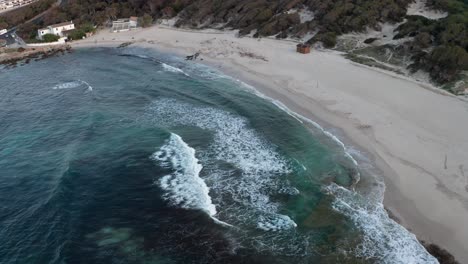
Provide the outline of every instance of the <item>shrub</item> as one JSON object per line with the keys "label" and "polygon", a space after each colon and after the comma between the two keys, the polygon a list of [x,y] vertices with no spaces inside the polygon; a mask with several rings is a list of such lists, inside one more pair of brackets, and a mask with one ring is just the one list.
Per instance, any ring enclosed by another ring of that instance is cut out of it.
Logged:
{"label": "shrub", "polygon": [[69,39],[73,40],[77,40],[81,39],[86,36],[86,34],[84,30],[80,29],[76,29],[72,31],[68,36]]}
{"label": "shrub", "polygon": [[256,20],[259,22],[261,22],[269,20],[273,15],[273,14],[272,10],[268,8],[263,10],[257,15]]}
{"label": "shrub", "polygon": [[420,46],[422,48],[428,48],[431,44],[432,42],[431,35],[425,32],[422,32],[417,35],[414,40],[416,44]]}
{"label": "shrub", "polygon": [[443,68],[458,68],[464,70],[468,70],[468,54],[465,49],[458,46],[443,46],[443,45],[436,48],[432,51],[430,55],[430,59],[433,63],[438,65]]}
{"label": "shrub", "polygon": [[58,41],[60,37],[56,35],[52,34],[45,34],[42,38],[44,43],[45,42],[54,42]]}
{"label": "shrub", "polygon": [[150,15],[145,13],[143,16],[144,17],[139,18],[139,23],[141,27],[148,27],[152,25],[153,19]]}
{"label": "shrub", "polygon": [[326,48],[331,48],[335,47],[336,43],[336,37],[337,39],[336,33],[332,32],[327,32],[325,33],[318,33],[312,40],[312,42],[321,41]]}
{"label": "shrub", "polygon": [[94,26],[92,26],[94,25],[90,23],[86,23],[82,25],[78,28],[85,33],[92,32],[96,31],[95,30]]}

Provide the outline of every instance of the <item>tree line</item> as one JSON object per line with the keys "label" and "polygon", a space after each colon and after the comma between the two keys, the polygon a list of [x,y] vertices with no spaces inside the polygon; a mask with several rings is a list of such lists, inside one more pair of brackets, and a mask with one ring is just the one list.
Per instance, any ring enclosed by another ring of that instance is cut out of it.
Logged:
{"label": "tree line", "polygon": [[[73,20],[79,29],[87,25],[105,25],[114,19],[135,16],[144,17],[144,25],[150,24],[154,19],[180,17],[175,26],[184,26],[196,28],[213,27],[239,29],[239,35],[252,34],[256,37],[273,36],[280,38],[305,36],[310,32],[316,32],[315,36],[308,41],[311,43],[319,41],[329,48],[335,47],[337,36],[345,33],[362,31],[371,28],[378,29],[380,22],[405,22],[397,30],[396,38],[412,37],[411,45],[407,50],[413,57],[414,62],[410,68],[414,70],[422,69],[429,72],[435,81],[441,83],[453,80],[461,70],[467,70],[467,54],[468,0],[427,0],[428,7],[448,12],[449,16],[440,20],[430,20],[420,16],[407,16],[407,7],[413,0],[66,0],[59,6],[52,6],[54,0],[41,0],[34,4],[0,16],[0,27],[19,25],[19,35],[26,39],[34,39],[37,29],[44,26],[69,20]],[[298,12],[290,12],[292,8],[313,10],[314,20],[302,21]],[[29,18],[50,8],[41,18],[25,23]]]}
{"label": "tree line", "polygon": [[448,16],[438,20],[433,20],[420,16],[407,16],[408,21],[402,25],[397,29],[398,33],[394,38],[414,37],[411,46],[413,53],[413,64],[409,67],[414,71],[421,69],[428,71],[433,79],[439,83],[444,83],[454,80],[462,70],[468,70],[468,1],[458,0],[430,0],[428,3],[429,7],[448,12]]}

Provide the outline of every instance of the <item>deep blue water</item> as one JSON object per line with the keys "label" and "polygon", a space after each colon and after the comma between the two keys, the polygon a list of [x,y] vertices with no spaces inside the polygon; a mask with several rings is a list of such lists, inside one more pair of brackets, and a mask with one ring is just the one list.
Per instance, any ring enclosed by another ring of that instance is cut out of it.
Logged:
{"label": "deep blue water", "polygon": [[310,131],[303,123],[268,100],[258,97],[244,84],[207,67],[172,56],[138,48],[81,50],[14,68],[0,70],[0,263],[436,263],[412,235],[389,219],[381,204],[348,190],[361,170],[339,145],[318,129]]}

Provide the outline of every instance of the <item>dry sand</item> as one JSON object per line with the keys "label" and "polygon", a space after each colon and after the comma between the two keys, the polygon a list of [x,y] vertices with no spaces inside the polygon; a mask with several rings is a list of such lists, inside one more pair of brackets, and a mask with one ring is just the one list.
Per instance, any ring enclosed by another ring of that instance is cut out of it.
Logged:
{"label": "dry sand", "polygon": [[151,47],[181,55],[190,55],[200,51],[204,61],[259,88],[261,92],[284,103],[292,110],[329,128],[339,128],[341,137],[347,145],[359,146],[379,169],[385,178],[386,187],[384,204],[401,223],[423,240],[439,245],[448,250],[462,263],[468,263],[468,103],[456,97],[430,86],[388,73],[352,63],[335,52],[314,50],[310,55],[295,54],[295,42],[267,39],[237,38],[234,32],[200,31],[195,32],[158,27],[114,34],[104,30],[89,39],[73,43],[73,47],[116,46],[126,41],[136,41],[135,45]]}

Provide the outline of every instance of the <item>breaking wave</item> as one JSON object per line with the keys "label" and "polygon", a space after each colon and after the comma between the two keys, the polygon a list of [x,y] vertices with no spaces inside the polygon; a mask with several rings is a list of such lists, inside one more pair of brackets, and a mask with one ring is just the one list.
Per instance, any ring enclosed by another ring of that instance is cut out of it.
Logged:
{"label": "breaking wave", "polygon": [[195,150],[185,143],[180,136],[171,133],[170,137],[167,141],[167,143],[151,156],[152,159],[160,162],[164,166],[172,169],[174,172],[168,175],[164,176],[158,181],[159,185],[166,193],[163,197],[173,206],[179,206],[188,209],[198,209],[203,211],[212,216],[216,214],[216,209],[211,200],[209,193],[209,189],[203,180],[198,176],[203,167],[195,156]]}
{"label": "breaking wave", "polygon": [[333,209],[348,217],[363,234],[362,242],[355,248],[353,253],[357,256],[367,259],[377,259],[378,263],[389,264],[411,263],[416,264],[438,264],[437,260],[427,252],[414,235],[389,217],[382,204],[378,202],[370,201],[358,194],[335,184],[333,184],[324,188],[328,193],[333,195],[335,199],[332,205]]}
{"label": "breaking wave", "polygon": [[85,90],[89,91],[92,91],[93,89],[93,88],[90,84],[85,81],[79,80],[75,80],[77,81],[72,81],[58,84],[53,87],[52,89],[68,89],[77,88],[82,86],[86,86],[88,88]]}
{"label": "breaking wave", "polygon": [[[248,238],[257,240],[252,245],[260,251],[279,252],[296,256],[314,254],[315,249],[308,237],[295,231],[297,225],[291,217],[281,213],[281,204],[272,200],[272,196],[286,190],[292,190],[286,194],[291,196],[300,195],[299,191],[292,188],[284,176],[292,172],[288,161],[280,155],[276,147],[262,137],[250,127],[247,119],[227,111],[204,106],[198,106],[172,99],[160,99],[152,103],[148,108],[147,117],[159,125],[171,127],[181,126],[195,126],[212,133],[212,142],[208,150],[201,151],[200,158],[209,169],[209,175],[203,176],[211,191],[211,196],[218,209],[218,217],[240,227],[254,228],[266,234]],[[378,186],[373,194],[367,197],[334,184],[326,187],[326,192],[334,196],[333,209],[351,220],[362,236],[362,240],[357,248],[348,249],[356,256],[386,264],[407,263],[438,263],[409,231],[388,217],[381,201],[385,185],[377,179]],[[359,165],[352,154],[353,149],[348,147],[334,135],[316,123],[292,111],[281,103],[265,96],[246,84],[240,84],[272,103],[302,123],[306,122],[312,125],[333,142],[356,169],[356,180],[359,180]],[[233,169],[220,168],[214,160],[226,162],[234,167]],[[286,246],[280,242],[285,240],[289,242]]]}
{"label": "breaking wave", "polygon": [[274,217],[270,218],[267,216],[260,216],[260,220],[257,225],[258,228],[267,231],[278,231],[286,229],[289,229],[293,227],[297,227],[297,224],[289,217],[285,215],[275,215]]}
{"label": "breaking wave", "polygon": [[[228,222],[238,224],[255,223],[256,227],[263,230],[282,230],[296,227],[294,221],[288,217],[279,213],[279,204],[271,200],[270,196],[281,192],[288,183],[282,176],[291,172],[287,161],[282,158],[272,145],[257,134],[254,130],[249,127],[246,119],[228,112],[208,107],[196,106],[171,99],[161,99],[152,103],[149,108],[148,117],[159,125],[168,126],[186,125],[198,127],[213,132],[213,141],[209,150],[202,154],[203,163],[211,164],[210,173],[206,176],[206,180],[213,194],[213,198],[222,210],[219,215]],[[222,161],[235,167],[230,170],[222,169],[213,164],[215,160]],[[225,199],[226,195],[230,199]]]}
{"label": "breaking wave", "polygon": [[163,68],[164,68],[165,71],[167,71],[171,72],[185,74],[183,75],[189,76],[188,74],[183,71],[183,70],[174,66],[169,65],[165,63],[161,63]]}
{"label": "breaking wave", "polygon": [[138,58],[154,62],[155,63],[162,66],[163,70],[167,72],[179,73],[184,75],[186,76],[190,76],[185,71],[178,67],[167,64],[160,60],[150,56],[142,54],[136,53],[124,53],[126,54],[121,54],[118,56],[122,56]]}

